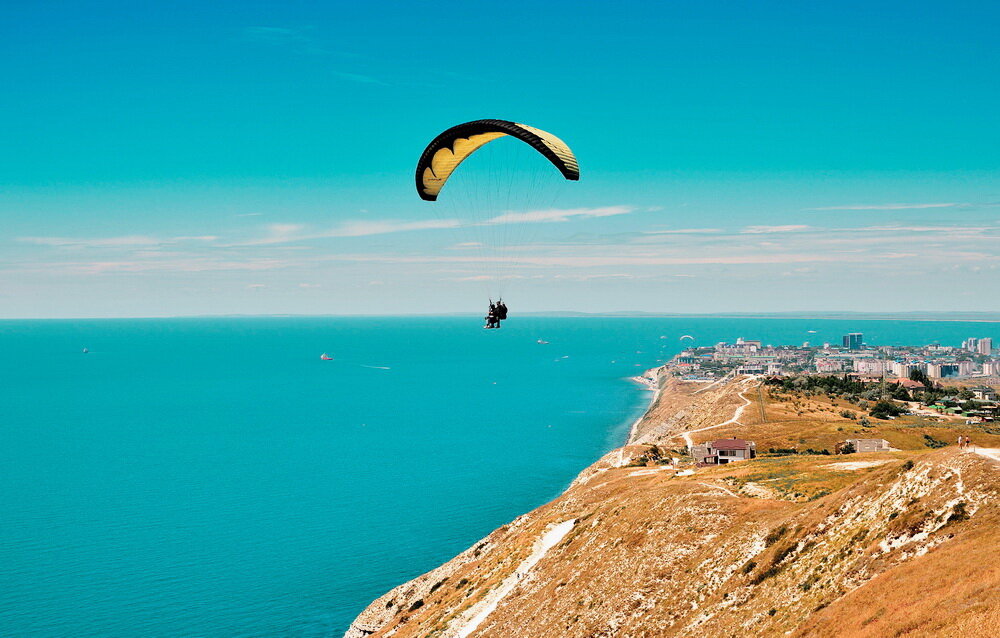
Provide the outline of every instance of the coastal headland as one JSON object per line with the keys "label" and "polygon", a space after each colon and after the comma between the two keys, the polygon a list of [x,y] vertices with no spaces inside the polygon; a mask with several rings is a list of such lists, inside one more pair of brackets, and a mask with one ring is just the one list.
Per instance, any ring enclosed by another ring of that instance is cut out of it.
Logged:
{"label": "coastal headland", "polygon": [[[640,379],[655,393],[648,411],[633,426],[626,443],[583,470],[560,497],[504,525],[440,567],[395,588],[370,604],[350,626],[345,638],[376,636],[486,637],[752,635],[834,636],[931,635],[989,635],[1000,622],[1000,568],[994,558],[1000,546],[1000,508],[998,504],[1000,429],[918,412],[892,419],[858,419],[856,398],[830,390],[792,387],[758,375],[730,373],[714,381],[688,379],[666,365],[646,372]],[[688,453],[693,446],[734,438],[757,446],[754,460],[716,465],[695,464]],[[881,451],[835,455],[845,439],[886,441]],[[974,437],[974,446],[946,445],[962,436]]]}

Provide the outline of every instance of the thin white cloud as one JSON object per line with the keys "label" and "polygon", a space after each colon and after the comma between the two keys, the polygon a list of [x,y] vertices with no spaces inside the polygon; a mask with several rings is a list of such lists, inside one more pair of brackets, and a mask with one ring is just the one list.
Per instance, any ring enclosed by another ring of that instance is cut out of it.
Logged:
{"label": "thin white cloud", "polygon": [[106,273],[184,272],[189,273],[227,271],[265,271],[286,268],[289,264],[280,260],[272,259],[217,259],[202,257],[184,257],[180,258],[77,262],[64,262],[22,265],[16,269],[23,272],[42,272],[63,275],[100,275]]}
{"label": "thin white cloud", "polygon": [[699,234],[714,234],[722,232],[721,229],[715,228],[692,228],[688,229],[658,230],[652,230],[642,231],[642,234],[647,235],[668,235]]}
{"label": "thin white cloud", "polygon": [[454,228],[459,226],[460,222],[456,220],[424,220],[413,222],[408,222],[393,220],[379,220],[373,221],[361,220],[345,222],[338,226],[324,231],[308,232],[305,226],[298,224],[274,224],[267,226],[267,236],[254,240],[232,244],[234,246],[268,245],[328,238],[361,237],[393,233],[435,229]]}
{"label": "thin white cloud", "polygon": [[522,275],[511,274],[509,275],[496,276],[490,275],[475,275],[459,277],[452,277],[441,279],[447,281],[469,282],[474,281],[490,281],[498,279],[503,280],[515,280],[537,278],[541,276],[534,276],[530,277]]}
{"label": "thin white cloud", "polygon": [[877,204],[862,204],[807,208],[802,210],[813,211],[824,211],[877,210],[899,210],[964,207],[973,205],[968,203],[899,203]]}
{"label": "thin white cloud", "polygon": [[[764,265],[798,263],[844,262],[857,263],[858,254],[842,252],[825,254],[809,253],[794,253],[771,255],[759,254],[677,255],[653,254],[627,255],[623,254],[607,255],[579,255],[575,254],[555,255],[519,255],[515,259],[499,257],[419,256],[402,256],[390,254],[345,254],[323,257],[329,261],[394,263],[399,264],[434,263],[506,263],[521,268],[528,266],[603,267],[626,266],[701,265],[718,264],[722,265],[759,264]],[[914,253],[886,253],[870,256],[871,261],[890,260],[916,256]]]}
{"label": "thin white cloud", "polygon": [[364,84],[371,84],[384,86],[388,86],[387,83],[373,76],[362,74],[337,71],[332,71],[333,75],[341,79]]}
{"label": "thin white cloud", "polygon": [[124,236],[100,238],[84,238],[33,236],[17,238],[21,242],[44,246],[78,248],[117,247],[148,246],[158,245],[162,242],[155,237],[136,235],[131,236]]}
{"label": "thin white cloud", "polygon": [[806,225],[755,225],[746,227],[741,232],[741,234],[768,234],[773,233],[802,232],[811,228]]}
{"label": "thin white cloud", "polygon": [[355,237],[421,230],[455,228],[461,224],[456,220],[427,220],[412,222],[386,220],[384,221],[361,221],[347,222],[335,229],[321,236],[328,237]]}
{"label": "thin white cloud", "polygon": [[573,218],[591,218],[606,217],[627,214],[637,211],[634,207],[626,206],[611,206],[607,207],[564,209],[551,209],[522,212],[509,212],[486,221],[487,224],[495,224],[516,222],[535,223],[568,222]]}
{"label": "thin white cloud", "polygon": [[[327,56],[334,55],[341,58],[359,58],[354,54],[330,50],[317,38],[313,34],[312,29],[306,28],[301,29],[281,27],[251,26],[243,29],[243,40],[259,45],[294,53],[321,56]],[[382,80],[370,75],[355,72],[336,70],[330,70],[331,75],[340,79],[363,84],[388,85]]]}
{"label": "thin white cloud", "polygon": [[299,53],[318,55],[331,53],[322,46],[308,33],[309,29],[301,29],[281,27],[257,26],[251,26],[243,29],[242,34],[244,40],[255,44],[278,48]]}
{"label": "thin white cloud", "polygon": [[93,248],[134,248],[157,246],[187,242],[209,242],[214,241],[218,238],[212,235],[196,236],[183,236],[164,239],[143,235],[131,235],[97,238],[82,238],[51,236],[31,236],[18,238],[19,242],[51,247],[80,249]]}
{"label": "thin white cloud", "polygon": [[862,231],[889,232],[901,232],[924,233],[926,232],[948,234],[977,234],[994,230],[998,227],[988,226],[880,226],[871,226],[869,227],[861,228]]}

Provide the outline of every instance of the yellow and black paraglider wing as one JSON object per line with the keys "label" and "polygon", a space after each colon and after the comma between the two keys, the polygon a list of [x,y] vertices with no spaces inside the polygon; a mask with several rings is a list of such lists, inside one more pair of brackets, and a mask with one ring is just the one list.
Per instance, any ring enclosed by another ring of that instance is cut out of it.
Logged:
{"label": "yellow and black paraglider wing", "polygon": [[569,180],[578,180],[580,175],[577,161],[571,149],[559,138],[543,130],[509,121],[492,119],[471,121],[451,128],[439,135],[428,145],[422,154],[416,168],[416,187],[421,198],[428,201],[434,201],[457,166],[483,145],[504,136],[512,136],[532,146],[544,156]]}

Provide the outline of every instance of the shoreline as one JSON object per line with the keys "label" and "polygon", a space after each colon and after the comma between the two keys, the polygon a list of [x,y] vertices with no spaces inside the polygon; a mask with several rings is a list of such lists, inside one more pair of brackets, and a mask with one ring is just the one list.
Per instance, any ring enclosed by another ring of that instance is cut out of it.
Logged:
{"label": "shoreline", "polygon": [[652,395],[642,413],[631,425],[627,436],[624,443],[618,448],[631,444],[635,438],[636,433],[640,424],[647,418],[647,416],[659,400],[662,390],[660,382],[665,368],[665,364],[660,365],[646,370],[642,375],[631,377],[630,380],[640,385],[647,391],[652,392]]}
{"label": "shoreline", "polygon": [[[676,417],[716,419],[711,410],[701,414],[698,408],[703,401],[713,406],[721,402],[731,387],[743,385],[738,379],[725,377],[696,389],[692,387],[696,382],[687,381],[665,374],[666,364],[661,364],[628,379],[651,394],[648,404],[641,414],[631,425],[625,440],[579,472],[554,499],[516,517],[506,524],[492,531],[469,548],[420,576],[400,584],[370,603],[349,625],[343,638],[365,638],[381,631],[394,599],[401,593],[412,594],[414,590],[426,589],[429,595],[459,567],[477,559],[483,549],[489,546],[497,535],[528,524],[536,514],[567,498],[568,494],[610,469],[623,467],[634,461],[640,448],[637,444],[649,442],[657,437],[680,440],[687,433],[670,427],[677,424],[672,419],[662,423],[662,412],[665,408]],[[531,556],[503,580],[496,595],[489,595],[478,604],[472,606],[459,621],[456,636],[469,635],[518,583],[544,554],[538,547],[539,539]],[[546,528],[540,538],[545,539],[559,529],[559,539],[573,528],[567,520],[557,526]],[[717,388],[715,393],[699,394],[713,387]],[[730,420],[738,418],[738,411]]]}

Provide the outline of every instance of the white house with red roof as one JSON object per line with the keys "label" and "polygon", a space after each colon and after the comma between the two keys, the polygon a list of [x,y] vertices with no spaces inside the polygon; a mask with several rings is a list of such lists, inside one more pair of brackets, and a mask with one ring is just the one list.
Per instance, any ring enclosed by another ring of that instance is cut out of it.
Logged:
{"label": "white house with red roof", "polygon": [[695,461],[698,465],[716,465],[752,459],[756,456],[755,442],[734,438],[721,439],[693,446],[691,451]]}

